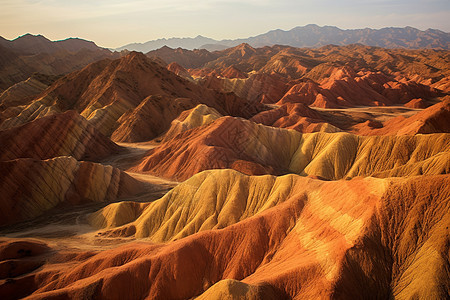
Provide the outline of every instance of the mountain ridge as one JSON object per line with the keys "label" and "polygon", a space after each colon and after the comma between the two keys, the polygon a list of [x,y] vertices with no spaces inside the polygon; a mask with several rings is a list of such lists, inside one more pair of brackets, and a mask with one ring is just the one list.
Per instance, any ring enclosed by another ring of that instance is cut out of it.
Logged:
{"label": "mountain ridge", "polygon": [[155,50],[165,45],[174,48],[182,47],[189,50],[196,49],[206,49],[212,51],[221,50],[225,47],[232,47],[243,43],[247,43],[254,47],[272,46],[277,44],[298,47],[318,47],[330,44],[343,45],[358,43],[369,46],[374,46],[388,48],[398,48],[417,49],[422,48],[445,49],[450,49],[450,33],[435,29],[420,30],[410,26],[402,27],[386,27],[378,29],[365,28],[361,29],[341,29],[335,26],[320,26],[313,24],[309,24],[305,26],[298,26],[289,30],[275,29],[262,34],[246,38],[215,40],[199,35],[194,38],[175,38],[151,40],[143,43],[134,43],[125,45],[112,50],[120,51],[125,49],[146,52]]}
{"label": "mountain ridge", "polygon": [[92,50],[106,50],[106,48],[97,46],[95,42],[75,37],[70,37],[65,39],[52,41],[41,34],[35,35],[27,33],[14,39],[9,40],[2,37],[0,40],[0,45],[6,48],[23,54],[32,55],[44,53],[55,53],[59,51],[64,50],[71,52],[77,52],[83,49]]}

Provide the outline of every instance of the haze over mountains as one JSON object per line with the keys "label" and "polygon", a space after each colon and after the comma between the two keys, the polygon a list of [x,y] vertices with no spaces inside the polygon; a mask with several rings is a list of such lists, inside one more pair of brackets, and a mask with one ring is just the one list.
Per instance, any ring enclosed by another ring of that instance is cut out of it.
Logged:
{"label": "haze over mountains", "polygon": [[242,43],[247,43],[254,47],[259,47],[277,45],[285,45],[297,47],[318,47],[330,44],[339,45],[345,45],[358,43],[364,45],[388,48],[399,48],[416,49],[423,48],[450,49],[450,34],[439,30],[431,29],[424,31],[411,27],[400,28],[390,27],[379,29],[353,29],[343,30],[333,26],[320,26],[312,24],[304,26],[299,26],[287,31],[277,29],[253,37],[230,40],[216,40],[201,36],[200,35],[194,38],[179,38],[161,39],[150,41],[143,43],[132,43],[115,49],[117,52],[125,49],[132,51],[146,52],[166,46],[173,48],[193,49],[222,50],[229,47],[233,47]]}
{"label": "haze over mountains", "polygon": [[[78,38],[53,42],[41,36],[26,35],[13,41],[1,40],[0,51],[0,299],[372,299],[447,299],[450,288],[449,267],[450,183],[450,50],[386,48],[357,44],[342,35],[338,41],[352,45],[327,45],[314,48],[274,45],[257,47],[245,42],[219,51],[163,47],[143,53],[134,51],[113,52]],[[411,40],[399,34],[390,44],[440,45],[445,42],[414,35],[418,31],[408,28]],[[324,29],[307,25],[312,43],[327,42],[313,32]],[[442,33],[429,30],[421,34],[438,36]],[[286,32],[271,33],[282,41]],[[288,40],[296,42],[295,31]]]}

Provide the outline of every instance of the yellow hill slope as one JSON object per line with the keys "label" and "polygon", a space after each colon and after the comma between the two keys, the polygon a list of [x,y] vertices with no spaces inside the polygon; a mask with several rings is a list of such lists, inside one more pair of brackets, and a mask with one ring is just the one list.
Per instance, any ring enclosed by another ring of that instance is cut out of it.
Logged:
{"label": "yellow hill slope", "polygon": [[[199,290],[205,292],[203,298],[218,294],[225,298],[240,295],[244,300],[265,295],[269,298],[273,291],[289,298],[365,298],[370,295],[382,298],[394,297],[400,299],[436,299],[444,297],[450,285],[445,267],[448,262],[448,227],[450,223],[450,175],[419,176],[408,178],[356,178],[346,181],[328,182],[294,175],[278,176],[247,176],[232,170],[213,170],[201,173],[182,183],[161,199],[139,208],[142,212],[134,222],[119,228],[107,230],[104,234],[134,234],[138,237],[149,237],[152,243],[144,247],[140,256],[126,248],[112,250],[92,259],[66,276],[72,280],[100,261],[135,261],[110,270],[110,286],[119,281],[123,272],[144,272],[156,280],[176,273],[178,278],[191,275],[192,280],[175,295],[169,287],[176,283],[174,278],[162,288],[149,287],[149,294],[157,298],[172,297],[188,298],[199,295]],[[163,275],[155,271],[164,262]],[[86,282],[93,282],[102,273],[98,273]],[[158,246],[153,242],[167,242]],[[120,215],[120,208],[114,214]]]}
{"label": "yellow hill slope", "polygon": [[190,110],[185,111],[177,118],[171,122],[171,126],[167,132],[164,137],[164,141],[167,141],[171,139],[182,132],[186,131],[190,129],[209,124],[223,116],[213,108],[211,108],[203,104],[199,104],[194,108]]}

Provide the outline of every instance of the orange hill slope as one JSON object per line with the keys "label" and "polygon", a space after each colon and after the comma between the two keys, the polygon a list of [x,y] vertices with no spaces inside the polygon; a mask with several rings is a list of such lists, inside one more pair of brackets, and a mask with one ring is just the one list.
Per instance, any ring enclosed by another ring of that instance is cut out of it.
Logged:
{"label": "orange hill slope", "polygon": [[[314,68],[300,79],[289,81],[275,72],[250,74],[248,78],[236,78],[232,79],[210,75],[199,80],[204,86],[221,91],[232,92],[243,98],[264,103],[275,103],[279,104],[292,103],[301,103],[317,107],[328,108],[362,106],[381,106],[407,103],[414,99],[430,99],[441,94],[429,86],[418,83],[412,80],[407,80],[403,77],[397,77],[379,72],[372,72],[364,70],[357,73],[349,67],[341,67],[325,63]],[[316,78],[314,82],[309,76]]]}
{"label": "orange hill slope", "polygon": [[150,150],[140,163],[130,170],[138,172],[148,172],[169,178],[186,179],[203,170],[212,169],[231,168],[249,174],[279,174],[294,173],[302,175],[313,175],[332,180],[358,176],[374,176],[383,177],[449,173],[450,134],[439,134],[408,136],[373,136],[369,137],[353,135],[348,133],[318,133],[302,134],[297,131],[264,126],[240,118],[222,117],[207,125],[186,131],[155,149]]}
{"label": "orange hill slope", "polygon": [[60,156],[72,156],[76,159],[80,160],[100,160],[110,155],[119,151],[120,147],[104,136],[100,133],[82,117],[74,111],[68,111],[64,113],[47,116],[14,128],[0,131],[0,144],[3,150],[0,154],[0,161],[9,160],[17,158],[28,158],[45,159]]}
{"label": "orange hill slope", "polygon": [[214,109],[207,106],[203,104],[198,104],[195,108],[182,112],[176,119],[172,121],[169,130],[165,133],[164,137],[164,141],[168,141],[176,136],[181,133],[191,129],[212,123],[215,120],[223,116]]}
{"label": "orange hill slope", "polygon": [[[320,107],[333,107],[369,105],[391,105],[395,103],[403,104],[418,98],[429,99],[441,94],[438,90],[447,93],[446,81],[450,75],[449,60],[449,51],[429,50],[386,49],[359,45],[339,46],[327,46],[316,49],[306,49],[276,45],[271,47],[253,48],[245,43],[232,48],[214,52],[216,59],[211,58],[201,66],[197,63],[196,69],[189,69],[190,75],[209,87],[224,91],[232,91],[241,97],[249,99],[257,97],[265,103],[274,103],[299,102]],[[187,50],[179,51],[171,50],[184,59],[170,59],[170,49],[165,49],[165,56],[168,63],[176,61],[185,68],[191,68],[190,58],[194,52]],[[227,76],[227,72],[231,67],[243,74]],[[280,82],[280,76],[287,82]],[[263,75],[267,78],[256,78],[256,75],[260,77]]]}
{"label": "orange hill slope", "polygon": [[287,80],[279,75],[273,74],[255,73],[257,74],[252,74],[247,78],[231,78],[219,77],[214,75],[203,78],[199,81],[201,85],[217,90],[227,92],[232,92],[240,97],[249,100],[247,101],[266,103],[274,103],[278,101],[283,97],[290,87]]}
{"label": "orange hill slope", "polygon": [[[163,198],[149,205],[138,220],[146,219],[151,223],[141,224],[149,233],[156,232],[160,221],[169,231],[162,228],[158,235],[150,234],[153,240],[176,240],[162,244],[139,242],[96,253],[73,255],[70,264],[59,263],[64,254],[54,253],[55,259],[37,271],[7,282],[0,282],[0,295],[23,297],[33,293],[31,299],[58,298],[78,298],[88,295],[111,299],[134,298],[163,299],[186,299],[201,295],[206,299],[213,294],[231,298],[240,295],[244,299],[253,299],[256,295],[262,299],[287,298],[301,299],[336,298],[413,298],[434,299],[445,298],[450,284],[445,268],[448,259],[447,246],[450,204],[450,180],[448,175],[391,179],[357,178],[349,181],[327,182],[290,175],[279,177],[248,177],[231,170],[216,170],[200,174],[179,186],[179,194],[172,192],[171,200]],[[192,209],[178,203],[190,200]],[[202,184],[207,185],[208,194],[202,194]],[[157,214],[161,208],[164,214]]]}

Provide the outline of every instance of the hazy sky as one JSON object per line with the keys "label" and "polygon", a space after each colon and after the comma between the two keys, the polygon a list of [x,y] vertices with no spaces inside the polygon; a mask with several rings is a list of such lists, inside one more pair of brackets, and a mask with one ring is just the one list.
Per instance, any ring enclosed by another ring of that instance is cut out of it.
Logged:
{"label": "hazy sky", "polygon": [[281,0],[277,1],[259,0],[161,0],[157,1],[131,0],[127,1],[108,0],[0,0],[0,35],[8,39],[12,39],[25,33],[42,34],[53,41],[70,37],[78,37],[94,41],[99,45],[105,47],[116,47],[133,42],[141,42],[166,37],[193,37],[201,35],[217,39],[226,39],[243,38],[263,33],[273,29],[281,29],[288,30],[296,26],[301,26],[309,24],[332,25],[345,29],[370,27],[375,28],[394,26],[398,27],[411,26],[421,29],[436,28],[450,33],[450,0],[400,0],[396,1],[374,0],[317,0],[313,1],[297,0]]}

